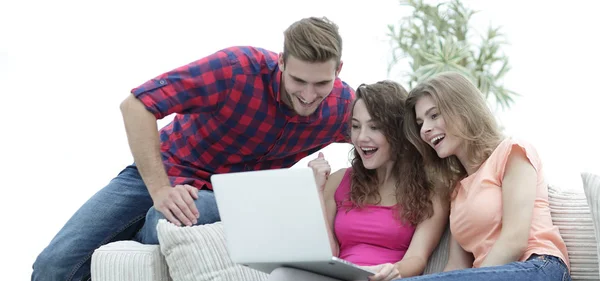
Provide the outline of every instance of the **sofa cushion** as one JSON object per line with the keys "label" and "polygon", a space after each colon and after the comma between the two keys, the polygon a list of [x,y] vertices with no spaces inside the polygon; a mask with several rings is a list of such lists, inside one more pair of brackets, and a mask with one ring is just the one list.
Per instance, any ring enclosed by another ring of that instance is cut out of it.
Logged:
{"label": "sofa cushion", "polygon": [[439,243],[432,253],[429,259],[426,267],[423,274],[427,274],[436,273],[442,272],[448,260],[450,235],[449,224],[448,224],[441,238]]}
{"label": "sofa cushion", "polygon": [[[583,184],[589,206],[593,220],[595,229],[595,233],[596,243],[600,242],[600,176],[595,174],[587,173],[582,173]],[[600,245],[597,248],[597,255],[600,260]],[[600,272],[600,264],[598,264],[599,270]],[[597,276],[600,281],[600,276]]]}
{"label": "sofa cushion", "polygon": [[158,245],[146,245],[133,241],[117,241],[102,246],[94,251],[91,261],[91,276],[92,280],[103,281],[170,281],[166,263]]}
{"label": "sofa cushion", "polygon": [[218,222],[213,224],[188,227],[179,227],[165,220],[160,220],[157,227],[158,236],[161,251],[165,257],[171,278],[175,281],[184,281],[188,280],[193,281],[241,281],[246,280],[259,281],[268,279],[268,274],[233,263],[230,258],[226,246],[224,233],[222,223]]}
{"label": "sofa cushion", "polygon": [[554,225],[558,227],[561,235],[566,244],[568,253],[571,270],[571,275],[573,280],[598,280],[599,272],[597,250],[597,243],[593,220],[585,194],[581,191],[572,190],[564,190],[550,184],[548,191],[552,218]]}

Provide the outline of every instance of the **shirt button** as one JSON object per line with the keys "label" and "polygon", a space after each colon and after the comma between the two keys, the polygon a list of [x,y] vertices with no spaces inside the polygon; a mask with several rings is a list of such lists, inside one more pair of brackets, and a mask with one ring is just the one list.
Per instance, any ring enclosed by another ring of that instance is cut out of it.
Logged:
{"label": "shirt button", "polygon": [[162,85],[166,84],[166,81],[164,80],[159,80],[159,84]]}

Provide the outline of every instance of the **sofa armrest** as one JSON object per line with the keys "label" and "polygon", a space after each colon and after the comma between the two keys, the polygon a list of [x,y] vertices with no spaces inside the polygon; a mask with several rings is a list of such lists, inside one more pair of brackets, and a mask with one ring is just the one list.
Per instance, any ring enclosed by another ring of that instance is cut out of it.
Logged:
{"label": "sofa armrest", "polygon": [[173,280],[169,277],[167,265],[158,245],[146,245],[133,241],[118,241],[102,246],[93,252],[91,263],[91,272],[92,280],[97,281],[170,281]]}
{"label": "sofa armrest", "polygon": [[[598,259],[600,260],[600,176],[590,173],[582,173],[582,177],[584,189],[592,217],[593,223],[595,230],[595,237],[597,244],[596,246]],[[600,272],[600,262],[598,266]]]}

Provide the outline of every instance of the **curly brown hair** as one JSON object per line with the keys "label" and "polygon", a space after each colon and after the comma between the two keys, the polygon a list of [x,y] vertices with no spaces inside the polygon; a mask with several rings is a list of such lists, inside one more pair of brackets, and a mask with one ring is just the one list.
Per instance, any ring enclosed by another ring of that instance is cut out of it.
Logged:
{"label": "curly brown hair", "polygon": [[[389,80],[385,80],[372,84],[359,86],[356,91],[356,98],[351,106],[352,112],[357,101],[362,99],[366,106],[371,118],[378,126],[390,144],[391,158],[394,162],[392,171],[393,177],[396,181],[396,201],[401,221],[407,221],[415,225],[433,215],[433,207],[432,198],[434,191],[433,186],[428,182],[424,168],[422,156],[408,140],[402,130],[404,121],[405,107],[405,101],[408,95],[407,91],[398,83]],[[352,206],[362,207],[369,202],[378,203],[382,201],[378,190],[380,183],[375,170],[366,169],[354,145],[351,153],[353,153],[350,195]]]}

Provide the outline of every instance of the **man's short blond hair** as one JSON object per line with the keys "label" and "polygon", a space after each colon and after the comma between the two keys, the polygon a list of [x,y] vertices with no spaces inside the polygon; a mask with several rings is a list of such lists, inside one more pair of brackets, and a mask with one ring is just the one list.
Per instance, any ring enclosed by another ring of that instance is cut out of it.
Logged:
{"label": "man's short blond hair", "polygon": [[340,64],[342,51],[342,39],[338,31],[338,26],[334,23],[325,17],[320,18],[314,17],[308,17],[300,20],[294,23],[287,28],[284,33],[284,46],[283,59],[285,64],[288,57],[292,56],[300,60],[308,62],[326,62],[332,59],[336,60],[336,65]]}

